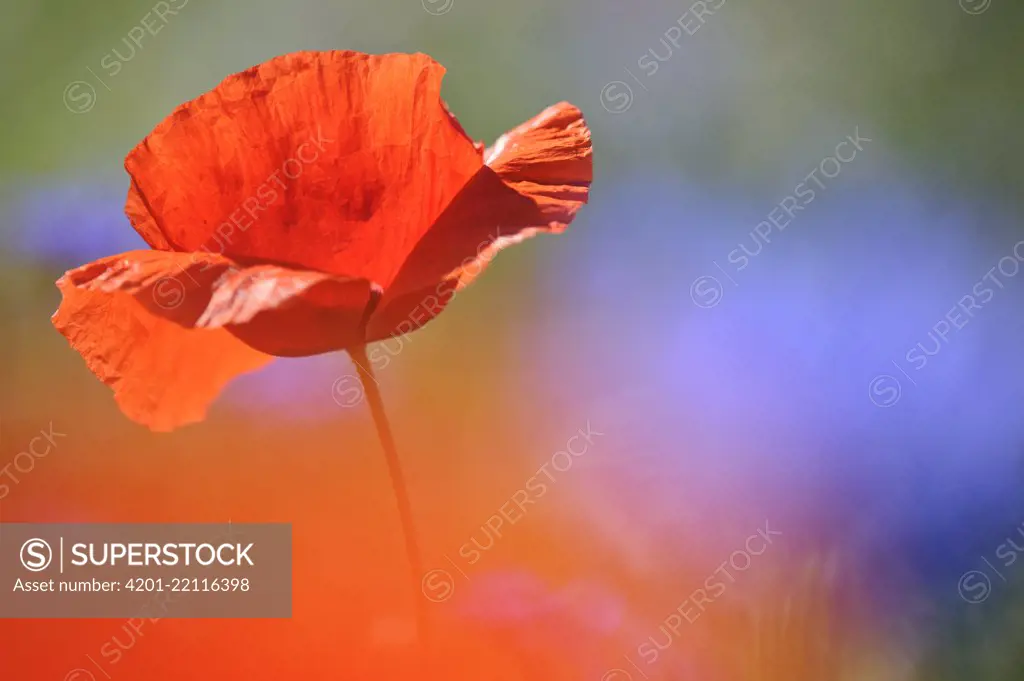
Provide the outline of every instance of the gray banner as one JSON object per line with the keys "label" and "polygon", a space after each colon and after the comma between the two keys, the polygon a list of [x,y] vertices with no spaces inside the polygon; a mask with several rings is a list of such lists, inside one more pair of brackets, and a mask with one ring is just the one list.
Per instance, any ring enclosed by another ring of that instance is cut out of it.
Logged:
{"label": "gray banner", "polygon": [[44,524],[4,523],[0,525],[0,618],[290,618],[292,613],[292,543],[290,524]]}

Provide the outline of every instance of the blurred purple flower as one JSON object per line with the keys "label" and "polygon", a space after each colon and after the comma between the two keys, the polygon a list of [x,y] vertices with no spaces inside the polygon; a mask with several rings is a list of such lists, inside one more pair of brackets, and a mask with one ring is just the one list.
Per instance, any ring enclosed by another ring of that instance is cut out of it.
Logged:
{"label": "blurred purple flower", "polygon": [[[1024,427],[1017,413],[1024,394],[1019,348],[1024,344],[1024,274],[1003,277],[986,303],[935,347],[935,327],[1023,237],[1011,216],[985,202],[889,176],[867,180],[851,171],[760,244],[752,233],[785,195],[750,198],[696,185],[680,177],[658,173],[604,181],[587,219],[569,238],[541,254],[551,265],[538,273],[539,320],[524,331],[521,379],[529,393],[548,397],[546,404],[527,407],[570,421],[584,412],[607,436],[606,453],[592,458],[578,514],[618,543],[641,570],[654,565],[667,538],[683,552],[687,537],[702,536],[728,550],[730,541],[769,518],[798,544],[830,544],[867,560],[890,551],[942,580],[944,588],[987,535],[1003,535],[1017,518]],[[868,386],[879,375],[892,375],[902,384],[899,400],[885,409],[873,404]],[[918,343],[933,352],[922,367],[906,359]],[[719,293],[714,305],[693,286],[700,278]]]}
{"label": "blurred purple flower", "polygon": [[130,226],[123,212],[126,190],[125,183],[62,182],[45,185],[30,185],[16,189],[16,198],[8,207],[5,222],[13,228],[6,235],[9,248],[32,259],[66,268],[114,253],[148,247],[144,241]]}

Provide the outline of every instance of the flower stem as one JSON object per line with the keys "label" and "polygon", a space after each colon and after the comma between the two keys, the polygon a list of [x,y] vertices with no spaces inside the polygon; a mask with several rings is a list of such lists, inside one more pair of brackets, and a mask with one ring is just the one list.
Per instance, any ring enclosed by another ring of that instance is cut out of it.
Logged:
{"label": "flower stem", "polygon": [[405,542],[405,547],[411,575],[416,616],[417,636],[421,648],[425,653],[428,637],[428,622],[425,598],[421,597],[421,581],[423,577],[423,564],[418,544],[410,501],[393,436],[391,432],[379,386],[368,360],[365,346],[347,349],[354,363],[371,411],[381,445],[384,452],[397,505]]}

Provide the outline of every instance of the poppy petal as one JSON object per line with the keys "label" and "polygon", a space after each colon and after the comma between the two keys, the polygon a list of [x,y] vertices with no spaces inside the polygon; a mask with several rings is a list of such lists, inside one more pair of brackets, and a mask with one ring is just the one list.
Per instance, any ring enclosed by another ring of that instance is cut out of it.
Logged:
{"label": "poppy petal", "polygon": [[133,180],[130,184],[125,206],[125,213],[138,234],[154,249],[165,250],[173,250],[171,245],[150,213],[148,208],[145,204],[141,195],[138,191],[136,184]]}
{"label": "poppy petal", "polygon": [[57,283],[64,298],[52,321],[86,360],[90,370],[114,389],[117,401],[128,416],[159,431],[202,419],[207,406],[233,376],[261,367],[275,356],[304,356],[361,344],[366,313],[376,293],[370,282],[342,278],[319,272],[290,270],[274,265],[244,266],[218,255],[174,253],[161,251],[135,251],[99,260],[66,273]]}
{"label": "poppy petal", "polygon": [[294,357],[314,355],[364,344],[363,326],[367,312],[379,289],[365,280],[344,278],[320,272],[293,270],[271,265],[259,265],[226,273],[217,283],[206,309],[196,322],[196,326],[204,328],[226,328],[248,344],[269,354]]}
{"label": "poppy petal", "polygon": [[380,340],[421,326],[438,313],[457,291],[469,284],[501,249],[541,232],[562,232],[582,205],[587,202],[592,174],[591,134],[579,109],[563,101],[502,136],[486,154],[487,164],[467,183],[416,246],[392,284],[386,290],[369,323],[368,340]]}
{"label": "poppy petal", "polygon": [[54,325],[83,357],[91,371],[114,390],[115,398],[122,411],[131,419],[157,431],[165,431],[204,419],[208,406],[230,380],[238,375],[264,366],[272,357],[251,348],[224,329],[191,329],[154,314],[131,295],[115,288],[106,291],[102,285],[79,285],[76,275],[98,263],[68,273],[57,282],[64,299],[53,317]]}
{"label": "poppy petal", "polygon": [[208,251],[236,259],[271,260],[279,264],[389,284],[418,240],[483,163],[482,151],[463,131],[439,97],[444,68],[425,55],[372,55],[340,52],[294,52],[227,78],[210,92],[180,106],[128,155],[124,164],[133,180],[126,209],[136,229],[156,248],[183,251]]}
{"label": "poppy petal", "polygon": [[187,328],[224,328],[261,352],[277,356],[304,356],[348,348],[363,342],[362,330],[367,312],[379,289],[367,281],[340,277],[325,273],[291,269],[265,264],[246,266],[218,255],[173,253],[158,251],[135,251],[100,260],[67,273],[65,278],[79,288],[108,293],[127,293],[152,314]]}

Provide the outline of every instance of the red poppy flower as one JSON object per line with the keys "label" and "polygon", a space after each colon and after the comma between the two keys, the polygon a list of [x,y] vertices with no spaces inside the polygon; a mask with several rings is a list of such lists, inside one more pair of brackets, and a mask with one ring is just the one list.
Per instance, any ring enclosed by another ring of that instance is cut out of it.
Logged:
{"label": "red poppy flower", "polygon": [[57,283],[64,298],[52,321],[100,379],[111,386],[125,415],[158,431],[203,419],[207,407],[228,381],[279,356],[303,356],[356,347],[417,329],[435,316],[500,248],[541,231],[561,232],[587,200],[592,173],[590,133],[578,108],[561,102],[502,136],[490,150],[468,137],[439,97],[444,68],[424,54],[369,55],[353,52],[302,52],[279,57],[228,78],[210,92],[180,106],[127,155],[125,166],[131,178],[125,213],[152,250],[118,254],[69,271]]}

